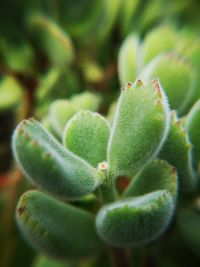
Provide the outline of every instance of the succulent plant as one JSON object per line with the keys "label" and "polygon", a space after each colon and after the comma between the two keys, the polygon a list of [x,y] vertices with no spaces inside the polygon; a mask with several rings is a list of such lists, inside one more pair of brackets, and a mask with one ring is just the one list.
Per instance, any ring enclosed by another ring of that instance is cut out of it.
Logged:
{"label": "succulent plant", "polygon": [[[0,267],[59,267],[142,266],[164,267],[169,266],[199,266],[200,236],[199,232],[200,214],[200,141],[200,78],[199,7],[198,0],[151,0],[97,0],[93,1],[83,0],[47,0],[21,1],[4,1],[0,10],[0,33],[0,218]],[[13,215],[16,203],[21,194],[15,214],[17,223],[23,235],[36,249],[36,253],[21,237],[17,231]],[[12,133],[17,123],[22,120],[13,136],[12,149],[10,145]],[[13,163],[11,149],[22,171]],[[120,84],[122,88],[118,102],[117,97]]]}
{"label": "succulent plant", "polygon": [[[136,80],[134,84],[129,83],[122,89],[112,127],[110,127],[106,119],[99,114],[88,110],[81,110],[68,121],[63,132],[62,144],[53,137],[40,123],[33,119],[26,120],[20,123],[14,132],[12,145],[15,158],[23,172],[40,190],[29,191],[23,194],[17,206],[16,215],[18,225],[24,236],[30,241],[33,246],[49,255],[65,259],[80,258],[96,254],[107,244],[111,246],[124,248],[140,246],[149,243],[161,236],[166,230],[171,222],[176,208],[178,187],[177,176],[178,171],[180,190],[194,190],[195,184],[195,176],[187,176],[190,169],[190,143],[174,114],[170,115],[170,110],[166,96],[158,80],[153,80],[145,84],[140,80]],[[77,201],[83,202],[91,193],[97,204],[96,209],[88,211],[75,205]],[[116,186],[117,181],[124,177],[129,180],[127,187],[120,193]],[[176,158],[170,150],[172,143],[175,147]],[[178,142],[179,134],[183,141]]]}

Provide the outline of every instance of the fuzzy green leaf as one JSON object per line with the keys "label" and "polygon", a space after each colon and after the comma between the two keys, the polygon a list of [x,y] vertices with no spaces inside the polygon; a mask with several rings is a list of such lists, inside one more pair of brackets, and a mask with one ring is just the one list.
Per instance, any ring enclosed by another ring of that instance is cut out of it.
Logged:
{"label": "fuzzy green leaf", "polygon": [[162,54],[154,59],[147,65],[142,74],[141,77],[145,80],[153,79],[159,77],[161,83],[165,92],[169,99],[170,107],[173,109],[177,109],[180,114],[184,114],[188,109],[190,107],[193,96],[195,92],[195,72],[191,65],[189,65],[186,61],[174,54]]}
{"label": "fuzzy green leaf", "polygon": [[49,116],[44,116],[41,121],[41,125],[51,134],[56,138],[58,138],[58,137],[51,125],[50,121]]}
{"label": "fuzzy green leaf", "polygon": [[78,198],[94,191],[99,184],[100,179],[100,175],[96,169],[95,169],[85,161],[67,150],[59,143],[37,122],[33,119],[29,120],[26,120],[19,124],[13,136],[13,149],[15,158],[27,177],[31,179],[35,184],[47,191],[60,197],[69,198]]}
{"label": "fuzzy green leaf", "polygon": [[177,117],[175,112],[171,112],[171,118],[170,129],[168,137],[160,153],[160,157],[166,160],[171,164],[177,168],[177,172],[180,179],[179,178],[179,182],[180,188],[184,191],[189,191],[193,189],[195,185],[195,179],[194,172],[192,166],[191,148],[191,144],[189,140],[187,132],[182,128],[181,122]]}
{"label": "fuzzy green leaf", "polygon": [[119,77],[121,85],[125,86],[125,83],[129,81],[134,82],[138,74],[140,66],[141,61],[139,57],[140,54],[139,41],[138,37],[134,34],[131,34],[126,38],[121,47],[119,52],[118,65],[118,69]]}
{"label": "fuzzy green leaf", "polygon": [[88,110],[83,112],[83,110],[78,113],[67,123],[63,136],[63,142],[66,147],[75,154],[89,162],[89,163],[95,167],[97,167],[99,163],[106,160],[107,145],[110,131],[110,128],[107,122],[102,116],[97,113],[94,113]]}
{"label": "fuzzy green leaf", "polygon": [[125,197],[137,196],[152,192],[158,190],[163,190],[165,189],[169,191],[174,199],[175,201],[177,194],[177,178],[176,169],[165,161],[163,160],[157,159],[145,165],[144,169],[139,172],[133,179],[131,183],[123,195]]}
{"label": "fuzzy green leaf", "polygon": [[200,130],[200,100],[198,100],[191,110],[186,118],[186,127],[188,131],[191,142],[193,145],[193,150],[194,158],[196,165],[196,166],[198,169],[199,172],[200,170]]}
{"label": "fuzzy green leaf", "polygon": [[51,125],[54,130],[57,134],[58,136],[62,136],[66,123],[73,117],[73,115],[82,109],[88,109],[94,111],[98,109],[100,102],[100,97],[97,95],[93,93],[88,92],[84,92],[84,93],[77,95],[73,96],[70,100],[66,100],[62,99],[56,100],[50,105],[49,113],[49,117]]}
{"label": "fuzzy green leaf", "polygon": [[17,222],[21,231],[34,247],[48,255],[60,258],[78,258],[90,255],[97,251],[101,243],[96,233],[95,229],[94,216],[91,214],[78,208],[54,199],[38,191],[28,191],[22,195],[17,206],[16,214]]}
{"label": "fuzzy green leaf", "polygon": [[150,83],[145,85],[139,80],[132,84],[128,83],[126,87],[122,92],[119,100],[108,146],[108,161],[112,175],[116,176],[121,175],[132,175],[144,164],[157,155],[167,135],[169,122],[168,110],[168,106],[166,102],[165,96],[159,83],[156,79]]}
{"label": "fuzzy green leaf", "polygon": [[115,101],[111,103],[109,107],[108,114],[107,112],[107,117],[106,117],[108,121],[110,124],[111,126],[113,123],[113,122],[115,115],[117,107],[117,101]]}
{"label": "fuzzy green leaf", "polygon": [[158,237],[164,232],[170,221],[173,213],[173,201],[171,195],[168,191],[164,190],[162,191],[158,191],[138,197],[128,199],[117,202],[113,204],[110,204],[102,208],[99,212],[97,216],[96,224],[98,233],[103,240],[107,243],[118,246],[135,246],[145,244],[150,242]]}

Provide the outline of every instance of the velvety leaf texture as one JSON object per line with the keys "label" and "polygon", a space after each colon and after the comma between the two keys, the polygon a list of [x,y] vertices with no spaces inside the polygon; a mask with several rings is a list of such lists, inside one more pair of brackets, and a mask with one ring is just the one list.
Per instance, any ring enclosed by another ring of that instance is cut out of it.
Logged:
{"label": "velvety leaf texture", "polygon": [[122,89],[121,95],[119,99],[117,109],[112,128],[108,146],[108,161],[110,168],[111,174],[115,176],[124,175],[132,175],[149,160],[157,155],[167,135],[169,122],[168,107],[165,96],[158,81],[155,80],[145,85],[138,79],[134,84],[128,83],[126,88]]}
{"label": "velvety leaf texture", "polygon": [[145,244],[157,238],[166,228],[169,224],[173,213],[173,201],[170,193],[165,190],[161,190],[163,191],[158,191],[138,197],[123,200],[103,207],[99,212],[97,216],[96,223],[97,230],[100,237],[107,243],[117,246],[135,246]]}
{"label": "velvety leaf texture", "polygon": [[33,119],[22,121],[17,128],[13,136],[13,149],[15,158],[24,172],[26,176],[30,178],[37,185],[47,191],[61,197],[74,199],[85,195],[95,190],[100,180],[100,176],[97,170],[95,169],[85,161],[67,150],[60,144],[37,122]]}
{"label": "velvety leaf texture", "polygon": [[50,121],[49,116],[44,116],[41,121],[41,123],[42,127],[43,127],[51,134],[55,137],[58,138],[58,136],[55,131],[51,125]]}
{"label": "velvety leaf texture", "polygon": [[48,255],[60,258],[78,258],[90,255],[96,252],[100,246],[101,243],[96,233],[95,227],[94,216],[88,212],[82,210],[66,203],[63,203],[48,196],[38,191],[28,191],[22,195],[17,206],[16,215],[17,222],[20,229],[26,238],[36,249],[41,250]]}
{"label": "velvety leaf texture", "polygon": [[167,139],[160,153],[160,157],[166,160],[171,164],[177,168],[177,171],[179,179],[179,185],[181,190],[186,191],[190,191],[194,189],[195,185],[195,176],[194,171],[192,165],[192,156],[191,154],[192,148],[187,132],[184,130],[180,120],[177,117],[175,112],[171,112],[171,116],[170,131]]}
{"label": "velvety leaf texture", "polygon": [[175,201],[177,194],[177,175],[175,167],[174,167],[170,165],[165,161],[163,160],[157,159],[149,163],[133,178],[131,183],[123,195],[125,197],[138,196],[158,190],[168,190],[171,194],[174,200]]}
{"label": "velvety leaf texture", "polygon": [[106,154],[107,146],[110,130],[110,128],[106,120],[102,116],[97,113],[94,113],[90,111],[81,111],[75,115],[67,124],[63,136],[63,142],[66,147],[75,154],[79,156],[87,161],[95,167],[97,167],[99,163],[106,160]]}

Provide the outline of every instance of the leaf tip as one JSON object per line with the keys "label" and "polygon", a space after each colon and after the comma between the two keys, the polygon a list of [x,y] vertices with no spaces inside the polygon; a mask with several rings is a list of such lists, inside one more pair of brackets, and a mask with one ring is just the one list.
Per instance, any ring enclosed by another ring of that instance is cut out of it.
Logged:
{"label": "leaf tip", "polygon": [[127,85],[127,89],[130,90],[133,86],[134,85],[130,82],[128,82]]}
{"label": "leaf tip", "polygon": [[25,211],[25,206],[22,206],[17,209],[19,216],[22,216]]}
{"label": "leaf tip", "polygon": [[154,87],[156,91],[156,94],[159,99],[162,99],[162,93],[161,86],[159,80],[160,79],[155,79],[151,80],[151,83]]}

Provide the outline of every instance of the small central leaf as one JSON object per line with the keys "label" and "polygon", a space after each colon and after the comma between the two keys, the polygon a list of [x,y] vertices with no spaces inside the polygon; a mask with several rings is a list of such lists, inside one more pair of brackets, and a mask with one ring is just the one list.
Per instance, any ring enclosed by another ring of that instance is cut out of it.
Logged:
{"label": "small central leaf", "polygon": [[63,137],[63,142],[66,147],[71,151],[77,155],[84,159],[97,168],[98,164],[106,160],[106,154],[107,146],[110,130],[110,128],[106,120],[100,115],[87,110],[88,111],[82,111],[78,113],[70,120],[66,126]]}

